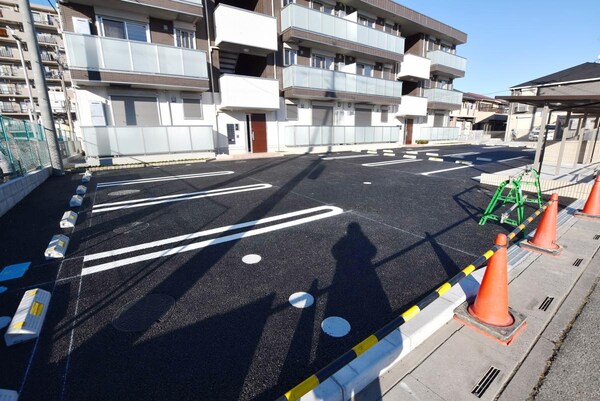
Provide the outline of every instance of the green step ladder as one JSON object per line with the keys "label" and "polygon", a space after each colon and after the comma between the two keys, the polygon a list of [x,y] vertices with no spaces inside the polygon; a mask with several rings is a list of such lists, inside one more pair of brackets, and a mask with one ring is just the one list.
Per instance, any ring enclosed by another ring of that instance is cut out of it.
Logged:
{"label": "green step ladder", "polygon": [[[521,225],[524,219],[524,209],[525,203],[536,203],[541,209],[543,202],[539,180],[539,173],[534,169],[525,169],[523,172],[500,183],[484,213],[479,222],[479,225],[483,225],[489,220],[499,221],[502,225],[505,223],[515,227]],[[523,184],[534,184],[537,197],[530,198],[522,193]],[[513,204],[509,208],[499,215],[494,214],[495,211],[509,204]],[[510,217],[510,215],[516,208],[517,214],[516,219]],[[510,189],[505,196],[505,189]]]}

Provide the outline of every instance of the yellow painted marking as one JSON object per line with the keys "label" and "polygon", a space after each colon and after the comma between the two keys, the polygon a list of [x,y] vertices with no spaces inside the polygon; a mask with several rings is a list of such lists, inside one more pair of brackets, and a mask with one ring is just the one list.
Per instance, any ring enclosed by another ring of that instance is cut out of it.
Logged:
{"label": "yellow painted marking", "polygon": [[475,266],[471,264],[472,265],[469,265],[465,268],[462,270],[465,274],[466,276],[470,275],[474,270],[475,272]]}
{"label": "yellow painted marking", "polygon": [[286,393],[285,392],[285,397],[290,401],[297,401],[301,397],[319,385],[319,381],[315,374],[308,378]]}
{"label": "yellow painted marking", "polygon": [[440,296],[442,295],[451,289],[453,287],[447,282],[446,282],[436,290]]}
{"label": "yellow painted marking", "polygon": [[510,233],[508,236],[509,240],[511,240],[517,235],[514,233]]}
{"label": "yellow painted marking", "polygon": [[401,315],[403,318],[405,322],[406,322],[410,320],[416,316],[420,311],[419,307],[416,305],[413,306],[403,313]]}
{"label": "yellow painted marking", "polygon": [[24,321],[23,321],[21,322],[20,322],[13,324],[12,328],[16,329],[20,329],[21,328],[24,326]]}
{"label": "yellow painted marking", "polygon": [[62,247],[65,245],[65,242],[61,240],[59,240],[58,243],[59,246]]}
{"label": "yellow painted marking", "polygon": [[40,316],[43,310],[44,305],[43,304],[38,302],[34,302],[31,307],[30,310],[30,314],[36,316]]}
{"label": "yellow painted marking", "polygon": [[487,260],[488,260],[493,256],[494,252],[495,251],[489,250],[483,254],[484,258]]}
{"label": "yellow painted marking", "polygon": [[525,225],[523,224],[521,224],[517,227],[520,229],[524,229],[525,227]]}
{"label": "yellow painted marking", "polygon": [[352,348],[356,354],[358,356],[359,356],[376,344],[377,344],[378,340],[376,336],[375,335],[371,335],[360,343],[354,347]]}

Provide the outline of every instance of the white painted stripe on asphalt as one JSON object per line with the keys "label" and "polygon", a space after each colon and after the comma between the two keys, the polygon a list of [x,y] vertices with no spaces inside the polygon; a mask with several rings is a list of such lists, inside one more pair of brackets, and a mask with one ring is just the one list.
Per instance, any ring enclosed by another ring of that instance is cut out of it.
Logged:
{"label": "white painted stripe on asphalt", "polygon": [[477,157],[476,160],[479,161],[483,161],[490,162],[494,160],[490,158]]}
{"label": "white painted stripe on asphalt", "polygon": [[385,166],[390,165],[406,163],[415,162],[419,162],[423,160],[417,159],[401,159],[399,160],[393,160],[380,162],[368,163],[362,164],[362,166],[371,167]]}
{"label": "white painted stripe on asphalt", "polygon": [[424,154],[427,156],[431,156],[438,157],[439,155],[439,153],[428,153]]}
{"label": "white painted stripe on asphalt", "polygon": [[528,156],[519,156],[521,157],[516,157],[507,159],[499,160],[499,162],[504,162],[514,160],[525,158],[528,158]]}
{"label": "white painted stripe on asphalt", "polygon": [[181,180],[195,178],[199,178],[216,176],[234,174],[234,171],[215,171],[217,172],[212,172],[192,174],[183,175],[167,176],[148,178],[142,179],[128,180],[108,182],[102,182],[97,184],[97,188],[102,188],[114,186],[132,185],[158,182],[176,180]]}
{"label": "white painted stripe on asphalt", "polygon": [[475,166],[468,165],[464,165],[462,166],[451,168],[433,171],[422,173],[420,174],[426,176],[434,174],[439,173],[456,170],[461,169],[474,167]]}
{"label": "white painted stripe on asphalt", "polygon": [[418,151],[407,151],[404,153],[414,155],[418,155]]}
{"label": "white painted stripe on asphalt", "polygon": [[331,160],[346,159],[355,158],[370,157],[374,157],[379,156],[376,154],[362,154],[358,155],[343,156],[327,157],[323,157],[322,160]]}
{"label": "white painted stripe on asphalt", "polygon": [[404,152],[406,153],[410,153],[415,154],[426,152],[432,152],[439,151],[439,149],[420,149],[416,150],[412,150]]}
{"label": "white painted stripe on asphalt", "polygon": [[463,153],[458,153],[446,155],[444,156],[455,157],[463,156],[476,155],[481,153],[479,152],[465,152]]}
{"label": "white painted stripe on asphalt", "polygon": [[91,213],[96,213],[124,209],[143,207],[159,204],[175,202],[202,198],[251,191],[271,188],[273,186],[269,184],[254,184],[246,186],[231,187],[213,190],[202,191],[182,194],[170,195],[151,198],[147,198],[94,205]]}
{"label": "white painted stripe on asphalt", "polygon": [[[289,218],[323,211],[327,212],[293,220],[262,228],[250,230],[225,236],[168,249],[136,256],[98,265],[87,267],[83,269],[81,275],[83,276],[100,272],[131,264],[204,248],[210,246],[279,230],[334,216],[344,212],[341,208],[333,206],[321,206],[317,207],[248,222],[207,231],[220,232],[226,232],[237,228],[253,226],[266,223]],[[194,238],[205,231],[175,238],[187,237],[188,238]],[[139,249],[145,249],[155,245],[141,244]],[[173,238],[162,241],[174,240]]]}

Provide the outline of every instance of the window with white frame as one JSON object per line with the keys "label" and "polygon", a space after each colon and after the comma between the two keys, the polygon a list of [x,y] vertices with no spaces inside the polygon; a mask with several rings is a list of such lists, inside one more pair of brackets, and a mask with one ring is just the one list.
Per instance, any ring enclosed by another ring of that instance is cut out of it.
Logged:
{"label": "window with white frame", "polygon": [[373,76],[374,66],[372,65],[361,63],[357,63],[357,75],[361,75],[371,77]]}
{"label": "window with white frame", "polygon": [[297,51],[294,49],[287,48],[285,49],[284,50],[284,65],[286,66],[291,65],[295,65],[297,62]]}
{"label": "window with white frame", "polygon": [[317,68],[330,70],[334,70],[335,68],[335,61],[333,57],[319,55],[317,54],[312,54],[311,59],[311,63],[312,67]]}
{"label": "window with white frame", "polygon": [[358,15],[358,23],[365,26],[372,28],[375,28],[375,20],[369,18],[361,15]]}
{"label": "window with white frame", "polygon": [[175,28],[175,46],[183,48],[195,49],[196,47],[195,32],[192,31]]}
{"label": "window with white frame", "polygon": [[149,42],[148,28],[148,24],[138,22],[102,17],[100,17],[102,36],[108,37],[124,39],[143,42]]}

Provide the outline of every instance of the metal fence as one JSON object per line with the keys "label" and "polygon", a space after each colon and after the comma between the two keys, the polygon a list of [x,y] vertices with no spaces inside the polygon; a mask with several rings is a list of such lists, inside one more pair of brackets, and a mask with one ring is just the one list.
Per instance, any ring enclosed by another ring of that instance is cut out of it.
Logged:
{"label": "metal fence", "polygon": [[460,133],[460,128],[456,127],[424,127],[420,129],[420,130],[418,139],[431,140],[431,141],[440,140],[458,140]]}
{"label": "metal fence", "polygon": [[31,171],[45,167],[50,165],[50,156],[42,125],[34,124],[28,121],[14,119],[0,116],[0,172],[1,180],[12,177],[21,176],[26,174]]}
{"label": "metal fence", "polygon": [[395,126],[373,126],[369,127],[341,126],[289,126],[285,128],[285,145],[291,147],[296,146],[341,145],[371,143],[393,143],[400,141],[400,128]]}

